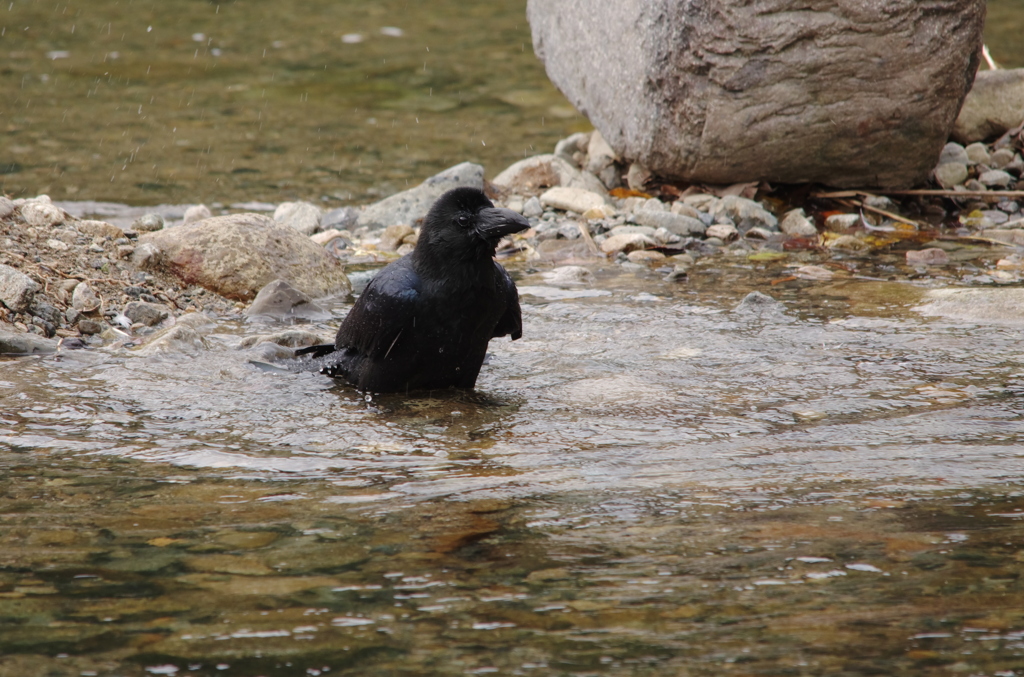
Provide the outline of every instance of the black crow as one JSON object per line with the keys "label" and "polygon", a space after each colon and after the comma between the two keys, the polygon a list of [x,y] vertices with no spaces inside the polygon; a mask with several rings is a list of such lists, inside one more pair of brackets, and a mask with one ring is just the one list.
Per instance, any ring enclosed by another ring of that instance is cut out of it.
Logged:
{"label": "black crow", "polygon": [[362,390],[381,393],[449,388],[474,388],[490,339],[511,334],[512,341],[522,336],[521,313],[516,286],[505,269],[492,258],[501,237],[529,228],[526,218],[509,209],[496,208],[479,189],[459,188],[443,193],[427,214],[414,251],[384,267],[371,281],[341,324],[334,344],[314,346],[296,352],[311,355],[321,373],[349,382]]}

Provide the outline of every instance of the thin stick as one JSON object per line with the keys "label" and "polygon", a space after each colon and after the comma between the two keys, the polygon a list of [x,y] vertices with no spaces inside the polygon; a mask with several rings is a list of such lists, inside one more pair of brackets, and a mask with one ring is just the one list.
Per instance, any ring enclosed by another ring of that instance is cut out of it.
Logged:
{"label": "thin stick", "polygon": [[584,221],[577,221],[577,225],[580,231],[582,237],[585,241],[592,254],[599,255],[603,255],[592,238],[590,233],[588,224]]}
{"label": "thin stick", "polygon": [[898,221],[911,224],[918,228],[922,228],[922,223],[917,221],[888,211],[873,207],[861,202],[860,207],[868,211],[874,212]]}
{"label": "thin stick", "polygon": [[[961,191],[930,189],[919,189],[917,190],[897,190],[885,191],[885,195],[911,195],[957,197],[1024,197],[1024,190],[986,191]],[[832,199],[856,197],[858,195],[872,195],[863,191],[840,191],[836,192],[811,194],[811,197]]]}

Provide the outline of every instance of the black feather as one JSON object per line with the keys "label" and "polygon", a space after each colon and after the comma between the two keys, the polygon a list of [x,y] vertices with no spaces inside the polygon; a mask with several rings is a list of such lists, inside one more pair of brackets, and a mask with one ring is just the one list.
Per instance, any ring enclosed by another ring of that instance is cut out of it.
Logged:
{"label": "black feather", "polygon": [[493,260],[496,245],[504,235],[524,230],[530,226],[522,216],[508,209],[496,209],[480,190],[459,187],[440,196],[428,213],[414,251],[385,267],[369,284],[342,323],[331,352],[321,345],[303,349],[321,364],[321,373],[344,380],[370,392],[393,392],[454,387],[473,389],[491,338],[510,335],[513,341],[522,335],[521,313],[516,286],[504,268]]}

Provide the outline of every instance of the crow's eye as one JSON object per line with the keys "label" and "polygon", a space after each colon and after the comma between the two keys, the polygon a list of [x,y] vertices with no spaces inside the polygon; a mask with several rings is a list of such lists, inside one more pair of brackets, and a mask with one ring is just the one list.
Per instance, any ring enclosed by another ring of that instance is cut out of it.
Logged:
{"label": "crow's eye", "polygon": [[461,215],[456,218],[458,224],[463,227],[468,227],[470,224],[470,217],[466,215]]}

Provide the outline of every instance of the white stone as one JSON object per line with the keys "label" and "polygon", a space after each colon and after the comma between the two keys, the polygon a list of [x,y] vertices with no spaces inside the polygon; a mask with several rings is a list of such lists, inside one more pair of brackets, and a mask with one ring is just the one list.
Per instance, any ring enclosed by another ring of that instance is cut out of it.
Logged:
{"label": "white stone", "polygon": [[21,215],[26,224],[30,226],[48,228],[64,223],[65,217],[63,210],[52,204],[48,199],[46,201],[34,200],[28,201],[21,205]]}
{"label": "white stone", "polygon": [[548,190],[540,196],[540,202],[542,206],[582,214],[591,209],[602,207],[605,203],[604,198],[599,194],[584,189],[559,186]]}
{"label": "white stone", "polygon": [[795,237],[812,237],[817,235],[817,230],[813,223],[809,220],[803,210],[799,208],[790,211],[785,214],[779,226],[781,231],[786,234]]}

